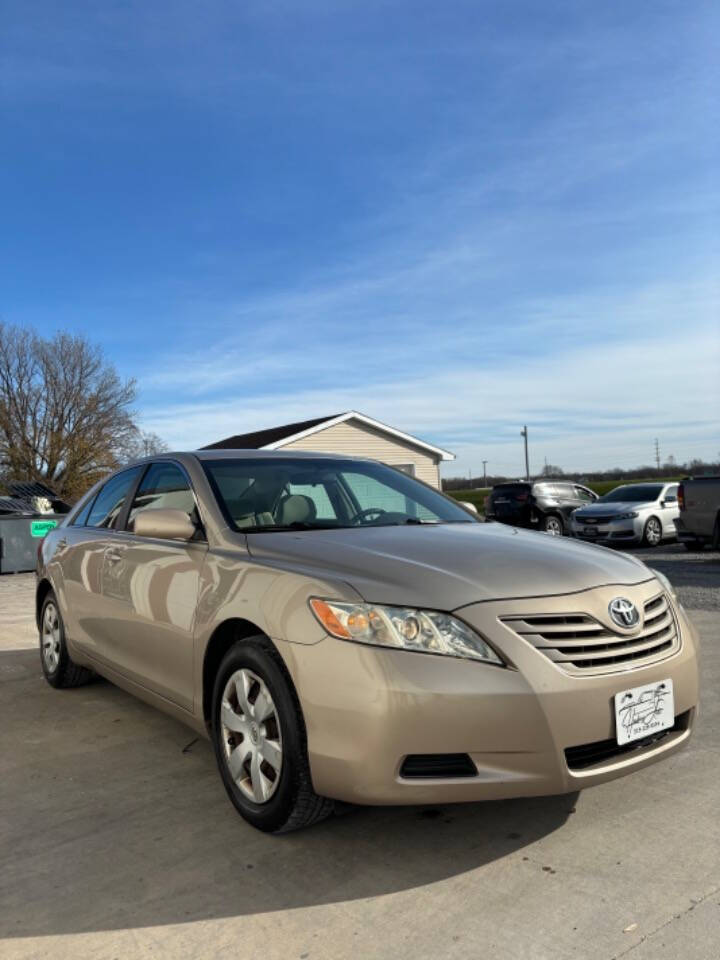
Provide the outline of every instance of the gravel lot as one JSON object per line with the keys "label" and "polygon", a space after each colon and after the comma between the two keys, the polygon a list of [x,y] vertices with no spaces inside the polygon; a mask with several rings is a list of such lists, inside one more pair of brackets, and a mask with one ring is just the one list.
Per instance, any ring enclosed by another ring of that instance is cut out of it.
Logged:
{"label": "gravel lot", "polygon": [[701,713],[688,749],[629,777],[569,796],[428,808],[355,808],[310,830],[277,838],[258,833],[238,819],[222,791],[209,742],[105,681],[68,691],[55,691],[42,681],[32,614],[34,575],[0,576],[0,944],[2,960],[102,960],[189,957],[202,960],[239,952],[272,960],[409,960],[430,956],[451,960],[620,960],[720,960],[720,823],[717,818],[720,758],[720,553],[689,554],[678,544],[656,549],[631,551],[670,578],[702,634]]}
{"label": "gravel lot", "polygon": [[638,548],[627,551],[636,556],[648,565],[658,570],[666,576],[675,587],[682,603],[688,609],[715,611],[720,611],[720,552],[707,550],[693,553],[687,551],[681,544],[671,543],[654,549]]}

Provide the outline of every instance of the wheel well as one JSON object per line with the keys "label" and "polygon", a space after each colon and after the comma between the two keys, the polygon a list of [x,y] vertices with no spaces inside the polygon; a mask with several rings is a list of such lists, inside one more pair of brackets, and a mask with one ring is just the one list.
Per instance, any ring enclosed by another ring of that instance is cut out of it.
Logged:
{"label": "wheel well", "polygon": [[264,635],[263,631],[255,624],[250,621],[237,618],[228,620],[219,625],[212,635],[206,647],[203,664],[202,703],[204,720],[209,729],[210,724],[213,688],[216,674],[219,666],[226,652],[236,641],[259,635]]}
{"label": "wheel well", "polygon": [[48,579],[43,579],[38,584],[36,590],[36,624],[39,629],[40,615],[45,598],[52,589],[52,586]]}

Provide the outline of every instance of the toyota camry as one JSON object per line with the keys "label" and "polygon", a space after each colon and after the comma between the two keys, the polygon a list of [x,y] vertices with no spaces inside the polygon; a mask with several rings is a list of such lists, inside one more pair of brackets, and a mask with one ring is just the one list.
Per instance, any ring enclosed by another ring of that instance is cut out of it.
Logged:
{"label": "toyota camry", "polygon": [[373,461],[323,455],[212,450],[164,455],[133,464],[99,483],[43,541],[39,550],[36,607],[43,675],[54,688],[77,686],[99,674],[210,737],[228,797],[246,820],[264,831],[281,832],[311,824],[330,814],[336,800],[364,804],[444,803],[570,792],[630,773],[676,752],[691,736],[698,695],[695,634],[667,579],[635,558],[597,546],[479,521],[466,508],[400,471]]}

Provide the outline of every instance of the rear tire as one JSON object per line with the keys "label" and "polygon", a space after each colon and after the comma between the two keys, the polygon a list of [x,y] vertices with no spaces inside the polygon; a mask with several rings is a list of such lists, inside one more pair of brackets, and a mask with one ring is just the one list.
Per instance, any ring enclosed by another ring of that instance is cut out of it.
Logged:
{"label": "rear tire", "polygon": [[543,523],[543,531],[552,536],[562,536],[564,532],[564,526],[562,518],[555,514],[549,514],[545,516]]}
{"label": "rear tire", "polygon": [[212,738],[219,770],[229,798],[243,818],[263,832],[283,833],[309,826],[329,816],[334,811],[334,802],[315,793],[312,786],[307,751],[306,730],[297,696],[282,659],[266,637],[259,635],[235,643],[222,659],[214,684],[212,708]]}
{"label": "rear tire", "polygon": [[650,517],[646,522],[643,533],[642,545],[652,548],[656,547],[662,542],[662,526],[659,520],[655,517]]}
{"label": "rear tire", "polygon": [[68,652],[63,621],[55,594],[51,589],[44,599],[41,610],[39,635],[41,664],[45,678],[50,685],[56,688],[72,688],[88,683],[94,678],[94,672],[76,664],[71,658]]}

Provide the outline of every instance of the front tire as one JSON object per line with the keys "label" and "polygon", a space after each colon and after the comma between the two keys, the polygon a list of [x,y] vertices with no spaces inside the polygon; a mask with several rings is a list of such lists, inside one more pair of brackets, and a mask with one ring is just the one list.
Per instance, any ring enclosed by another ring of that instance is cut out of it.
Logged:
{"label": "front tire", "polygon": [[229,797],[240,814],[253,826],[265,832],[282,833],[309,826],[329,816],[334,810],[334,802],[315,794],[312,785],[307,754],[305,726],[297,697],[282,659],[266,637],[256,636],[235,643],[223,658],[215,680],[212,707],[212,738],[220,774]]}
{"label": "front tire", "polygon": [[43,673],[48,683],[55,688],[72,688],[88,683],[93,679],[93,672],[73,662],[68,652],[63,621],[55,593],[50,589],[43,602],[40,619],[40,654]]}
{"label": "front tire", "polygon": [[564,532],[564,526],[562,518],[560,516],[553,514],[549,514],[544,518],[543,525],[543,531],[552,536],[562,536]]}
{"label": "front tire", "polygon": [[646,522],[644,529],[642,541],[642,545],[652,548],[656,547],[662,542],[662,527],[660,521],[655,517],[650,517]]}

